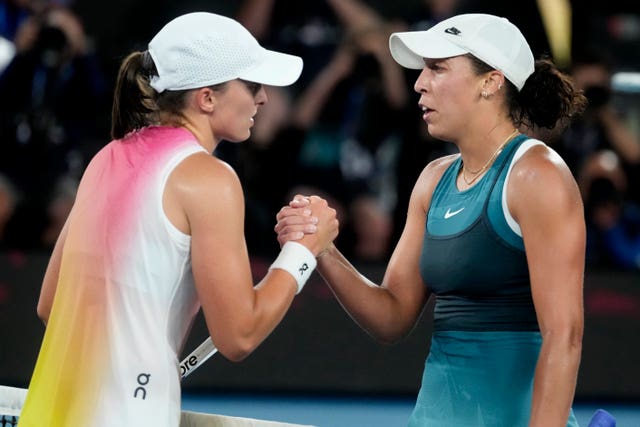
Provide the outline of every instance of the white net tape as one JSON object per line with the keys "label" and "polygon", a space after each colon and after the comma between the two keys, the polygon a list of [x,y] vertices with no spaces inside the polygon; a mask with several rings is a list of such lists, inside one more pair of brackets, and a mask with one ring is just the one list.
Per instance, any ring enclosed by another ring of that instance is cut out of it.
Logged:
{"label": "white net tape", "polygon": [[26,389],[19,388],[0,385],[0,427],[4,427],[15,426],[26,396]]}
{"label": "white net tape", "polygon": [[[181,418],[180,427],[312,427],[302,425],[252,419],[209,414],[187,411],[183,411]],[[0,385],[0,427],[11,426],[15,426],[26,396],[27,389],[25,389]]]}
{"label": "white net tape", "polygon": [[293,424],[244,418],[233,417],[211,414],[197,413],[183,410],[181,420],[180,427],[312,427],[310,426],[304,426],[297,424]]}
{"label": "white net tape", "polygon": [[11,416],[19,416],[22,407],[26,396],[26,389],[4,386],[0,385],[0,415]]}

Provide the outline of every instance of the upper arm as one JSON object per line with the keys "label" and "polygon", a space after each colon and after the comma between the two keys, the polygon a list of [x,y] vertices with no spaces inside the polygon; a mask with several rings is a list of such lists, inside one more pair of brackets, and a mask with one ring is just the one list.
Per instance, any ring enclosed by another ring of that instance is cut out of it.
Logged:
{"label": "upper arm", "polygon": [[[173,199],[183,209],[191,236],[191,251],[192,269],[196,288],[208,325],[219,324],[226,320],[232,321],[242,304],[250,304],[253,285],[247,248],[244,237],[244,200],[241,186],[236,174],[228,165],[212,156],[202,153],[189,157],[180,163],[169,178],[168,188],[178,195]],[[223,337],[213,337],[216,343]],[[214,328],[219,332],[225,328]]]}
{"label": "upper arm", "polygon": [[37,307],[37,313],[39,318],[46,324],[48,320],[51,311],[59,277],[62,259],[62,255],[68,232],[68,224],[69,220],[67,219],[56,242],[44,275],[42,286]]}
{"label": "upper arm", "polygon": [[401,236],[389,262],[382,285],[387,288],[391,293],[412,316],[417,317],[427,301],[429,295],[427,287],[423,281],[420,272],[420,258],[422,251],[427,216],[432,194],[438,181],[454,157],[448,156],[434,161],[427,166],[418,178],[411,195],[405,225]]}
{"label": "upper arm", "polygon": [[522,232],[530,274],[532,294],[542,334],[551,331],[571,331],[581,334],[583,323],[583,313],[582,296],[585,256],[585,230],[584,215],[581,197],[576,184],[568,168],[557,154],[545,146],[538,146],[529,150],[514,166],[507,189],[508,207],[514,218],[519,224]]}

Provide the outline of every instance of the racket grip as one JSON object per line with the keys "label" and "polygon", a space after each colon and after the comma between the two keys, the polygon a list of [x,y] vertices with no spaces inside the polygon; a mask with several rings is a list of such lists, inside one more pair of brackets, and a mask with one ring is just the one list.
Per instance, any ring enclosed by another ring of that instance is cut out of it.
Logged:
{"label": "racket grip", "polygon": [[182,361],[180,364],[180,369],[181,379],[183,379],[200,366],[214,354],[218,351],[213,342],[210,336],[202,343],[186,357]]}

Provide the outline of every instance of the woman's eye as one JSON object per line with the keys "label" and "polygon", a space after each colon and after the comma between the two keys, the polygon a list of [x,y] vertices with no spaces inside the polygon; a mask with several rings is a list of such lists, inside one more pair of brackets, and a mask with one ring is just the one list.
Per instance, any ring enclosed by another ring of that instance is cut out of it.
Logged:
{"label": "woman's eye", "polygon": [[262,87],[262,84],[243,80],[241,80],[242,82],[253,96],[256,96]]}

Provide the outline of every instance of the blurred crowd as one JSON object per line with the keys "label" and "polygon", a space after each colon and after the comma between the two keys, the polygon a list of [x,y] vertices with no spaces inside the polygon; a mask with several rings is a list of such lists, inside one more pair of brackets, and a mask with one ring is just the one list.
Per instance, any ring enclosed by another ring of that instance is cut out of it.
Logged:
{"label": "blurred crowd", "polygon": [[105,75],[94,52],[91,48],[79,17],[63,3],[40,0],[3,0],[0,4],[0,36],[11,44],[13,52],[1,65],[0,84],[0,239],[4,247],[23,249],[48,249],[52,247],[74,200],[75,188],[87,161],[101,143],[105,142],[108,117],[103,112],[109,100]]}
{"label": "blurred crowd", "polygon": [[[290,88],[268,88],[269,103],[259,112],[250,140],[242,144],[221,144],[216,154],[236,169],[245,189],[247,242],[252,256],[272,257],[279,251],[273,230],[276,212],[296,193],[320,193],[338,210],[341,224],[340,245],[352,259],[364,262],[385,261],[401,231],[412,186],[423,167],[434,158],[454,152],[455,146],[430,138],[422,120],[412,88],[418,73],[401,69],[388,52],[388,37],[392,32],[426,28],[457,13],[483,12],[506,16],[522,29],[536,55],[552,55],[549,28],[536,1],[511,2],[494,0],[418,0],[398,2],[367,0],[246,0],[235,2],[182,2],[180,11],[174,2],[153,2],[157,22],[190,9],[232,14],[266,46],[304,57],[305,67],[300,81]],[[0,248],[49,251],[69,212],[79,178],[93,154],[108,142],[111,94],[116,64],[131,47],[144,49],[148,35],[143,24],[145,15],[136,13],[129,22],[119,23],[103,38],[84,22],[82,2],[43,0],[0,0]],[[625,50],[640,52],[640,17],[623,11],[595,12],[592,18],[574,7],[581,24],[574,26],[572,54],[566,68],[590,101],[587,112],[562,128],[533,132],[561,154],[577,179],[583,195],[588,226],[588,265],[640,270],[640,93],[622,92],[612,85],[613,74],[619,71],[640,72],[640,63],[618,53]]]}

